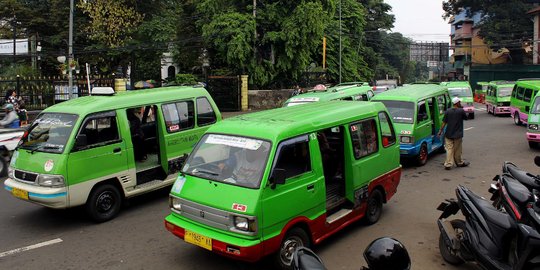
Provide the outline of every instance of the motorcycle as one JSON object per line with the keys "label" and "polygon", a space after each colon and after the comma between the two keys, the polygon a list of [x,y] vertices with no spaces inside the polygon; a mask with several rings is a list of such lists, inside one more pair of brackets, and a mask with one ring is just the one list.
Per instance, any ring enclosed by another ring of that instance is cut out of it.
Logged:
{"label": "motorcycle", "polygon": [[[540,189],[540,178],[537,176],[529,173],[521,169],[517,166],[511,162],[505,161],[502,167],[503,174],[508,174],[517,180],[525,186],[530,189]],[[534,161],[537,166],[540,166],[540,156],[536,156]]]}
{"label": "motorcycle", "polygon": [[[368,267],[362,267],[361,270],[409,270],[411,265],[410,258],[406,249],[400,241],[389,237],[381,237],[371,242],[365,250],[363,254],[365,259],[368,264]],[[295,270],[327,270],[323,262],[311,249],[304,247],[299,247],[293,252],[292,267]]]}
{"label": "motorcycle", "polygon": [[8,168],[11,158],[13,152],[17,146],[25,131],[25,128],[14,128],[16,129],[8,128],[0,128],[0,178],[7,175]]}
{"label": "motorcycle", "polygon": [[538,230],[540,229],[540,216],[537,214],[540,213],[540,192],[536,189],[531,190],[520,182],[507,174],[502,174],[504,175],[494,177],[495,183],[489,188],[489,192],[492,193],[491,200],[494,207],[509,214],[512,218],[518,222],[526,224]]}
{"label": "motorcycle", "polygon": [[[483,269],[505,270],[509,269],[518,270],[540,270],[540,235],[537,230],[525,224],[516,222],[510,215],[495,208],[491,203],[461,185],[456,188],[456,199],[447,199],[436,208],[442,212],[437,222],[440,232],[439,243],[440,253],[445,261],[454,265],[458,265],[468,261],[476,261]],[[460,211],[465,216],[465,220],[459,219],[447,219]]]}

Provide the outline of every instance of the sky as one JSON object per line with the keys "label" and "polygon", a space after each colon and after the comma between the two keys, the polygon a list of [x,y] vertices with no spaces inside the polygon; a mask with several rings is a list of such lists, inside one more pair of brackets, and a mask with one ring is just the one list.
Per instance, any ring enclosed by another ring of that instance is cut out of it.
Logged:
{"label": "sky", "polygon": [[395,14],[395,22],[392,31],[401,33],[405,36],[417,41],[430,41],[449,42],[450,26],[442,17],[443,13],[441,0],[385,0],[385,2],[391,5],[392,9],[391,13]]}

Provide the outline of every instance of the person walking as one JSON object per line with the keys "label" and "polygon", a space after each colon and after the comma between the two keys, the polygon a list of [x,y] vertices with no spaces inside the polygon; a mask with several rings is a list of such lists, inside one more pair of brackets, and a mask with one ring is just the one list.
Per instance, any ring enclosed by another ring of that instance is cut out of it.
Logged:
{"label": "person walking", "polygon": [[443,123],[438,133],[439,138],[443,132],[445,133],[444,140],[445,138],[446,159],[444,164],[445,170],[450,170],[454,164],[458,167],[467,167],[470,163],[461,159],[462,151],[463,127],[463,120],[468,119],[466,114],[461,105],[461,99],[455,96],[452,100],[453,107],[445,111],[443,119]]}
{"label": "person walking", "polygon": [[15,111],[16,112],[18,113],[19,109],[19,100],[20,100],[17,96],[17,92],[13,89],[11,89],[7,91],[5,98],[5,102],[8,103],[12,104]]}

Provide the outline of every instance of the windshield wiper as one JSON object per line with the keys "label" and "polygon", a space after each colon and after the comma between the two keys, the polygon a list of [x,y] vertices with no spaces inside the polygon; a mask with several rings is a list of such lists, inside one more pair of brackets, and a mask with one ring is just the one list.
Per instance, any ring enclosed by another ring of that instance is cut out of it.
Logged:
{"label": "windshield wiper", "polygon": [[220,174],[210,171],[195,169],[191,172],[195,174],[200,173],[202,173],[214,176],[218,176]]}
{"label": "windshield wiper", "polygon": [[33,154],[35,151],[43,149],[60,149],[60,147],[58,146],[42,145],[40,145],[34,148],[30,151],[30,154]]}

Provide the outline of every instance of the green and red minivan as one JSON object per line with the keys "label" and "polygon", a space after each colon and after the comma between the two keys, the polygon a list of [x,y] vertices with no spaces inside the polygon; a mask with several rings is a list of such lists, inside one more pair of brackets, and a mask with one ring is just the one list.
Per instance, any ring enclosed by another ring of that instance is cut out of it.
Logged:
{"label": "green and red minivan", "polygon": [[317,244],[356,220],[365,219],[368,224],[376,223],[381,215],[383,205],[396,193],[401,174],[399,146],[390,116],[382,103],[335,101],[326,101],[248,114],[225,120],[209,129],[201,139],[190,155],[170,193],[170,214],[164,220],[166,229],[187,242],[228,257],[252,262],[275,253],[277,264],[282,267],[290,266],[294,247]]}

